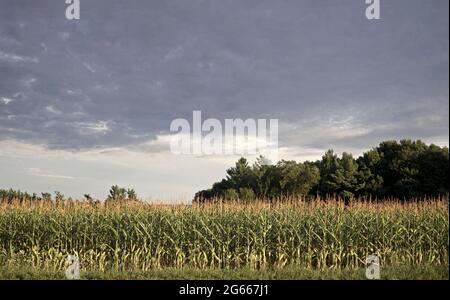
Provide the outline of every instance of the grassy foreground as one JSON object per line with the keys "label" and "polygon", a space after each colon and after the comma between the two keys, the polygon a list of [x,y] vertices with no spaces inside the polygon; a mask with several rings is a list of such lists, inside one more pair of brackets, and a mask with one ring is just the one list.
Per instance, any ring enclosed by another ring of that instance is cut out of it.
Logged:
{"label": "grassy foreground", "polygon": [[[308,270],[289,267],[278,269],[273,269],[261,271],[249,269],[219,270],[177,269],[169,268],[162,270],[154,270],[143,272],[127,272],[123,273],[86,271],[81,271],[80,276],[82,280],[368,280],[365,276],[365,269],[321,270]],[[447,266],[424,266],[406,266],[392,267],[385,269],[381,268],[381,280],[449,280],[449,271]],[[34,270],[13,268],[0,271],[0,278],[8,280],[65,280],[66,278],[63,271],[45,270]]]}
{"label": "grassy foreground", "polygon": [[404,204],[393,202],[378,204],[358,201],[346,207],[340,202],[323,203],[319,201],[307,202],[238,204],[224,204],[197,206],[182,205],[176,206],[151,205],[139,203],[109,206],[70,202],[55,204],[9,204],[0,206],[0,279],[64,279],[65,262],[67,255],[77,255],[80,260],[82,278],[87,279],[365,279],[365,257],[370,254],[379,256],[382,264],[381,274],[383,279],[448,279],[449,216],[447,199]]}

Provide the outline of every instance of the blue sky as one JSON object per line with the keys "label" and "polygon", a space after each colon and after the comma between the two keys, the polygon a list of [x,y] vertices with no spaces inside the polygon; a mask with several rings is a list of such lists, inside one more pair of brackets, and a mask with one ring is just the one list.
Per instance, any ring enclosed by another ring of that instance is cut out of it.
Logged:
{"label": "blue sky", "polygon": [[359,154],[386,139],[412,138],[447,146],[449,130],[448,42],[449,2],[445,0],[381,0],[381,20],[370,21],[365,18],[365,0],[303,0],[299,1],[245,0],[209,0],[127,1],[111,0],[81,1],[81,20],[71,22],[65,18],[66,3],[62,0],[0,0],[0,181],[0,187],[40,192],[57,190],[75,197],[88,193],[103,199],[112,183],[132,187],[145,199],[190,200],[194,192],[223,177],[226,169],[237,157],[209,157],[175,156],[169,152],[167,141],[171,120],[178,118],[191,119],[193,110],[201,110],[205,118],[278,118],[280,125],[279,138],[281,158],[301,160],[319,158],[327,148]]}

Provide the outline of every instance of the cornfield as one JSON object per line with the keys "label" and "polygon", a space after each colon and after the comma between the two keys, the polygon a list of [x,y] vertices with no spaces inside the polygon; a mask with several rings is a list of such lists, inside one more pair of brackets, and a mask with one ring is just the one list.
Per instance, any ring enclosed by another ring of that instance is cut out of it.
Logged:
{"label": "cornfield", "polygon": [[114,271],[142,271],[167,268],[232,269],[244,267],[255,269],[293,267],[312,269],[364,268],[366,256],[371,254],[379,256],[384,266],[429,264],[436,265],[448,265],[449,245],[449,223],[448,200],[438,200],[402,203],[392,201],[382,203],[354,202],[347,206],[338,201],[293,201],[289,203],[263,203],[245,204],[231,203],[196,205],[156,205],[140,203],[112,205],[91,205],[79,202],[24,204],[4,204],[0,206],[0,268],[22,266],[55,270],[64,270],[66,255],[78,255],[83,270]]}

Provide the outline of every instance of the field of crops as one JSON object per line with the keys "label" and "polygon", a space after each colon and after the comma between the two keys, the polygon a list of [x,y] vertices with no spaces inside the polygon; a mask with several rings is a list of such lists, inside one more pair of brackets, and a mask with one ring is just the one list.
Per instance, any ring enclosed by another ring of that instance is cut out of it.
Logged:
{"label": "field of crops", "polygon": [[[341,202],[301,201],[275,204],[259,203],[250,205],[238,204],[179,205],[175,206],[154,205],[138,203],[117,205],[85,204],[77,202],[28,204],[1,204],[0,209],[0,270],[18,269],[41,270],[64,273],[66,257],[70,254],[79,256],[82,272],[140,273],[166,269],[207,271],[224,270],[231,272],[241,270],[285,270],[349,271],[364,268],[366,256],[372,254],[380,257],[382,268],[409,267],[417,269],[433,266],[448,269],[449,251],[449,221],[448,200],[434,200],[402,204],[394,202],[380,204],[357,202],[346,206]],[[437,277],[448,277],[448,271],[444,272]]]}

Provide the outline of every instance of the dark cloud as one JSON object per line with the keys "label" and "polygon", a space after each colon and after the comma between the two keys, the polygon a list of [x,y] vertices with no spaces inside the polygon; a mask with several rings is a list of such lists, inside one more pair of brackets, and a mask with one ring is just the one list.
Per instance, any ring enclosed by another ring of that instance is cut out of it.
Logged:
{"label": "dark cloud", "polygon": [[[382,1],[381,21],[367,21],[364,15],[365,1],[344,0],[270,1],[213,0],[125,1],[113,0],[81,1],[81,21],[67,21],[64,14],[66,5],[63,0],[5,0],[0,3],[0,139],[9,138],[43,142],[52,148],[73,149],[134,144],[145,140],[162,131],[167,131],[172,120],[180,117],[191,118],[193,110],[202,110],[204,117],[227,118],[279,118],[282,123],[295,124],[296,131],[282,133],[282,144],[320,147],[345,144],[357,147],[378,142],[387,137],[431,138],[448,134],[448,5],[448,0],[412,0]],[[350,131],[365,129],[359,136],[328,133],[334,122],[327,122],[337,116],[342,119],[352,118],[344,129]],[[302,139],[303,134],[316,127],[318,138]],[[319,137],[324,127],[323,139]]]}

